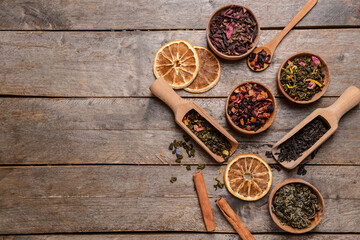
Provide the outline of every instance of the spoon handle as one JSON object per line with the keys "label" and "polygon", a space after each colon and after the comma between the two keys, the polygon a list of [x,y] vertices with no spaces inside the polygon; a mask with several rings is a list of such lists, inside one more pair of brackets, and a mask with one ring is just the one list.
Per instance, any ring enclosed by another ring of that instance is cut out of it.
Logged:
{"label": "spoon handle", "polygon": [[178,95],[176,93],[162,77],[161,77],[157,79],[156,79],[152,85],[150,86],[150,90],[154,95],[160,99],[165,103],[172,109],[174,113],[176,113],[180,105],[181,105],[187,102],[187,101],[183,99]]}
{"label": "spoon handle", "polygon": [[269,49],[273,50],[273,52],[274,52],[277,46],[281,41],[294,26],[311,10],[316,4],[318,0],[309,0],[303,7],[289,23],[272,41],[267,44]]}
{"label": "spoon handle", "polygon": [[330,111],[336,116],[337,120],[338,122],[342,116],[355,106],[360,103],[360,91],[357,87],[353,86],[349,86],[344,92],[332,105],[327,108]]}

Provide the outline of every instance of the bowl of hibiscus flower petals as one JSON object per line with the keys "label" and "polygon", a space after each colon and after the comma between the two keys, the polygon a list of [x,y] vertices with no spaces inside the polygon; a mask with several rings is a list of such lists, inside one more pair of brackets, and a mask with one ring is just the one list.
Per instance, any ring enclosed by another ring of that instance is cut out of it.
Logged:
{"label": "bowl of hibiscus flower petals", "polygon": [[244,58],[252,52],[258,43],[260,35],[260,28],[259,23],[254,13],[250,9],[238,4],[233,4],[224,6],[216,10],[211,16],[208,22],[206,30],[208,44],[211,50],[218,56],[227,60],[239,60]]}
{"label": "bowl of hibiscus flower petals", "polygon": [[271,91],[263,84],[253,81],[248,81],[240,84],[231,91],[227,98],[225,111],[228,123],[236,130],[241,133],[250,135],[259,133],[265,131],[273,122],[276,116],[277,106],[275,98]]}

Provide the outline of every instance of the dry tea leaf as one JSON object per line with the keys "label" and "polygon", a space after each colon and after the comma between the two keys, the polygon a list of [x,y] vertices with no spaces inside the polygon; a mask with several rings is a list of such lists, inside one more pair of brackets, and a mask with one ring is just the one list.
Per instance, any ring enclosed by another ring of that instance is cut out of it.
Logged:
{"label": "dry tea leaf", "polygon": [[170,182],[173,183],[176,181],[177,181],[177,177],[171,177]]}

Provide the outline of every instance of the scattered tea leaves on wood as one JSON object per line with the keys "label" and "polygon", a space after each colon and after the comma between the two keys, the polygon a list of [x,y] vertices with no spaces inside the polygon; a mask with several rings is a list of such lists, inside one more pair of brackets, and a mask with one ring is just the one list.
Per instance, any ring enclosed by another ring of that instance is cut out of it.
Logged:
{"label": "scattered tea leaves on wood", "polygon": [[185,135],[184,134],[184,139],[185,141],[180,141],[174,140],[169,146],[169,150],[173,152],[171,153],[176,155],[176,159],[175,162],[180,164],[183,158],[183,155],[179,153],[179,149],[182,148],[184,148],[189,158],[195,156],[195,149],[193,148],[193,144],[188,144],[185,142],[187,140],[188,141],[191,139],[185,139]]}
{"label": "scattered tea leaves on wood", "polygon": [[302,163],[300,166],[299,164],[297,171],[297,175],[306,175],[307,171],[305,168],[305,167]]}
{"label": "scattered tea leaves on wood", "polygon": [[205,168],[205,164],[198,164],[197,167],[197,169],[203,170]]}
{"label": "scattered tea leaves on wood", "polygon": [[184,141],[187,142],[191,139],[190,138],[189,136],[184,134],[183,137]]}
{"label": "scattered tea leaves on wood", "polygon": [[266,151],[265,154],[266,157],[269,158],[273,158],[272,152],[270,151]]}
{"label": "scattered tea leaves on wood", "polygon": [[219,180],[218,181],[218,177],[220,177],[221,173],[221,168],[219,168],[219,172],[218,176],[213,179],[217,181],[217,184],[213,185],[215,189],[216,192],[217,188],[223,189],[222,188],[224,187],[224,183]]}
{"label": "scattered tea leaves on wood", "polygon": [[270,168],[272,168],[278,171],[281,171],[281,169],[280,165],[276,164],[269,164]]}
{"label": "scattered tea leaves on wood", "polygon": [[177,181],[177,177],[171,177],[170,182],[173,183],[176,181]]}

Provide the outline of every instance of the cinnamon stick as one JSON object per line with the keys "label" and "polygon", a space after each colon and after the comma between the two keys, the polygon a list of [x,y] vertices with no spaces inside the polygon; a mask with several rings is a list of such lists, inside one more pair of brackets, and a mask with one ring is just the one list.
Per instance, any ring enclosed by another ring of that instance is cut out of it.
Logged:
{"label": "cinnamon stick", "polygon": [[240,236],[243,240],[256,240],[240,219],[222,196],[220,199],[215,202],[225,217],[235,230]]}
{"label": "cinnamon stick", "polygon": [[195,185],[199,201],[203,216],[203,217],[207,231],[214,231],[215,229],[215,224],[210,204],[207,192],[206,187],[203,176],[202,171],[200,171],[193,175],[193,178]]}

